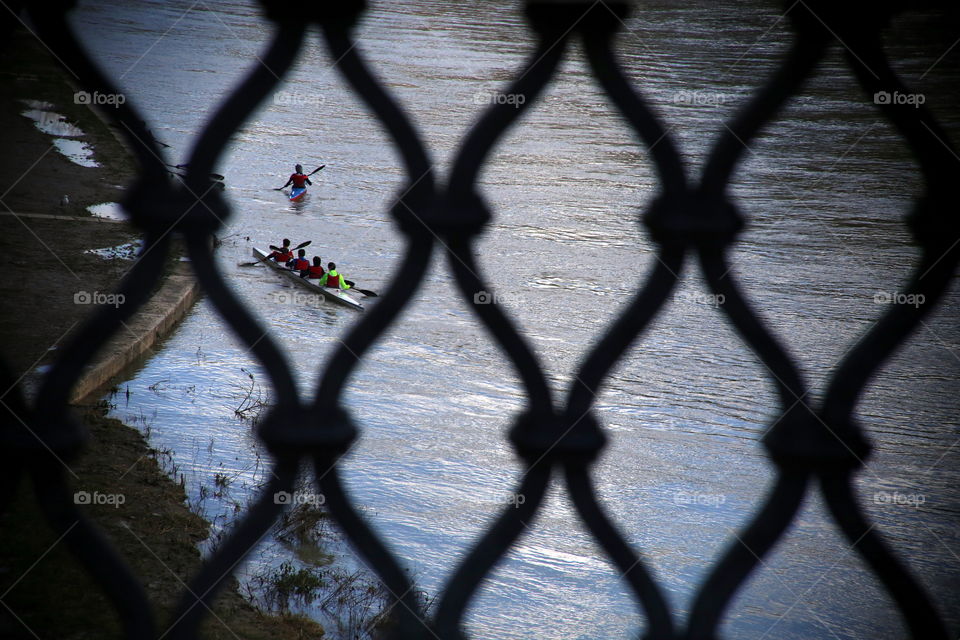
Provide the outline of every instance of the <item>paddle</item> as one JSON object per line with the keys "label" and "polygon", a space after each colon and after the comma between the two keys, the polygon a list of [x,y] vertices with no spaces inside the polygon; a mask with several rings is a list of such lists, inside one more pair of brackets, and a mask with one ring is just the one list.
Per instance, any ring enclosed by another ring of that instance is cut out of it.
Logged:
{"label": "paddle", "polygon": [[351,290],[356,291],[368,297],[378,297],[378,294],[376,292],[369,290],[355,287],[355,283],[350,280],[344,279],[344,282],[351,287]]}
{"label": "paddle", "polygon": [[[301,243],[295,247],[289,250],[294,251],[303,248],[311,244],[313,240],[309,240]],[[238,266],[245,267],[256,266],[261,263],[259,262],[244,262],[238,263]],[[276,251],[281,251],[282,249],[274,245],[268,245],[271,250]]]}
{"label": "paddle", "polygon": [[370,297],[378,297],[377,293],[371,290],[364,289],[355,287],[355,283],[350,280],[344,279],[344,283],[349,285],[351,291],[355,291],[365,296]]}
{"label": "paddle", "polygon": [[[307,174],[307,177],[314,175],[316,173],[321,170],[325,167],[325,163],[324,165],[321,165],[309,174]],[[284,189],[287,185],[283,185],[285,186],[279,188],[275,188],[272,190],[277,190],[279,191]],[[288,179],[288,184],[291,182]]]}
{"label": "paddle", "polygon": [[[169,148],[172,146],[159,140],[154,136],[150,130],[146,128],[146,121],[140,120],[140,124],[144,125],[145,131],[150,140],[165,148]],[[112,123],[108,126],[119,129],[122,127],[129,129],[129,126],[125,124],[114,124]]]}
{"label": "paddle", "polygon": [[[209,177],[213,180],[217,181],[221,181],[225,179],[223,175],[215,173],[208,173]],[[177,169],[188,169],[189,164],[181,164],[173,165],[166,163],[164,163],[166,166]],[[172,174],[183,178],[187,177],[182,174]]]}
{"label": "paddle", "polygon": [[[310,239],[292,248],[291,251],[298,250],[307,246],[311,244],[312,242]],[[281,251],[281,248],[273,245],[268,245],[271,250],[277,251]]]}

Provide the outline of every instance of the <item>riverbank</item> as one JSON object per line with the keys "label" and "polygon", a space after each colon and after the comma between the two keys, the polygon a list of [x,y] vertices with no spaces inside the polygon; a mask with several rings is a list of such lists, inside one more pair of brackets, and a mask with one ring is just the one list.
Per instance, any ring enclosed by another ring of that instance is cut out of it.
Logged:
{"label": "riverbank", "polygon": [[[5,152],[0,154],[1,252],[5,260],[0,291],[6,302],[0,310],[0,355],[19,379],[51,361],[98,301],[112,291],[134,262],[121,258],[106,259],[88,250],[121,247],[137,241],[138,235],[126,222],[92,221],[86,207],[116,200],[135,173],[129,157],[113,134],[85,105],[74,103],[72,88],[42,46],[20,29],[6,43],[0,55],[0,124],[4,131]],[[92,501],[79,507],[102,529],[142,582],[153,604],[161,632],[168,626],[170,611],[201,564],[197,544],[207,537],[209,524],[186,507],[184,490],[164,473],[140,432],[106,416],[106,407],[90,394],[108,384],[119,368],[152,347],[192,303],[196,289],[185,265],[175,256],[170,257],[160,295],[129,324],[132,331],[101,352],[108,354],[91,367],[72,395],[89,435],[88,445],[76,461],[68,461],[73,493],[115,497],[110,503]],[[35,504],[29,480],[22,483],[0,521],[0,638],[66,638],[117,637],[120,632],[116,613],[89,576],[48,527]],[[218,600],[204,626],[204,638],[316,638],[324,631],[310,620],[295,616],[264,616],[241,597],[233,583]],[[83,131],[70,139],[90,145],[96,166],[81,166],[59,152],[51,137],[21,113],[40,106],[63,117],[56,120]]]}

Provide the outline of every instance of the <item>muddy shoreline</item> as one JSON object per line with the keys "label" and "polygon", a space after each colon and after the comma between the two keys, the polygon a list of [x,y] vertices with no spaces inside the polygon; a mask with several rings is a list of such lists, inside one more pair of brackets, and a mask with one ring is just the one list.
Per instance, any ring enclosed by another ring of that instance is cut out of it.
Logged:
{"label": "muddy shoreline", "polygon": [[[0,216],[0,244],[4,265],[0,291],[6,302],[0,313],[0,355],[17,380],[53,360],[100,298],[106,299],[132,265],[131,260],[106,260],[87,251],[135,242],[139,236],[128,224],[91,220],[87,206],[116,200],[136,173],[131,158],[110,130],[86,105],[77,103],[67,75],[61,72],[43,46],[21,28],[8,40],[0,54],[0,123],[5,133],[0,163],[0,183],[4,215]],[[78,458],[65,460],[62,471],[74,496],[113,496],[113,501],[92,500],[76,502],[84,514],[98,524],[140,580],[154,608],[159,635],[169,627],[170,612],[201,563],[197,544],[207,536],[209,524],[186,507],[184,490],[161,470],[156,456],[139,431],[106,416],[107,402],[90,393],[109,384],[114,373],[103,373],[74,390],[75,409],[89,436]],[[0,589],[5,607],[0,609],[0,638],[80,638],[120,636],[119,618],[109,601],[47,523],[36,505],[31,478],[22,477],[13,491],[13,500],[0,516]],[[324,635],[318,624],[299,616],[265,616],[240,596],[233,581],[219,598],[203,627],[204,638],[315,638]],[[79,166],[57,151],[50,137],[20,113],[28,107],[22,100],[42,101],[84,133],[82,140],[92,146],[97,167]],[[135,342],[136,351],[148,353],[153,341],[172,329],[170,304],[186,309],[192,300],[159,299],[152,318],[160,325],[146,325]],[[176,254],[169,258],[164,283],[170,291],[181,292],[193,286]],[[141,344],[148,332],[151,344]]]}

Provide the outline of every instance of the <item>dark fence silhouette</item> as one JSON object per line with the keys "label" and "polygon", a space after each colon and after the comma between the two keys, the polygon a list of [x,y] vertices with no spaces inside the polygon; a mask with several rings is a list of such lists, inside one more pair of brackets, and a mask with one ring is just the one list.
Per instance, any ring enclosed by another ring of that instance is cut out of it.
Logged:
{"label": "dark fence silhouette", "polygon": [[[611,42],[631,8],[628,3],[585,0],[538,0],[525,6],[538,45],[504,93],[524,95],[524,103],[490,105],[463,141],[446,182],[441,182],[419,134],[368,67],[350,33],[366,4],[359,0],[305,4],[263,0],[276,31],[268,50],[197,136],[185,178],[171,182],[159,147],[150,135],[130,93],[125,103],[108,111],[138,157],[141,171],[122,204],[144,239],[144,252],[119,289],[128,303],[98,308],[61,354],[30,405],[16,388],[3,395],[3,468],[8,488],[21,473],[33,476],[44,513],[113,601],[128,638],[155,637],[154,618],[142,586],[104,537],[74,506],[59,458],[69,459],[81,445],[83,431],[68,413],[69,390],[98,349],[143,304],[160,274],[174,234],[184,237],[198,280],[221,315],[269,373],[276,403],[259,425],[258,435],[276,458],[272,479],[232,533],[185,589],[170,638],[193,638],[209,604],[240,557],[256,550],[256,543],[285,508],[271,498],[278,490],[291,492],[303,462],[311,465],[334,520],[395,598],[393,634],[401,638],[460,638],[463,614],[479,585],[536,514],[551,476],[559,473],[581,519],[627,582],[644,615],[648,638],[713,638],[734,594],[790,525],[807,491],[821,491],[833,519],[895,602],[913,638],[947,639],[947,629],[929,597],[869,522],[851,487],[871,447],[853,414],[868,379],[931,310],[945,290],[960,258],[960,233],[951,186],[957,175],[956,152],[926,107],[891,103],[877,105],[906,141],[919,163],[927,187],[907,219],[922,252],[905,293],[923,296],[925,305],[894,305],[837,366],[822,402],[812,406],[798,368],[741,294],[727,263],[727,250],[744,224],[726,189],[746,143],[793,97],[829,49],[840,46],[866,95],[910,93],[888,65],[879,31],[896,13],[892,4],[811,0],[785,4],[795,36],[778,69],[739,110],[711,150],[699,183],[691,180],[670,135],[622,71]],[[475,183],[490,150],[553,78],[569,47],[581,41],[596,80],[649,149],[663,188],[642,219],[659,248],[656,265],[629,305],[588,353],[565,399],[554,398],[537,358],[500,305],[469,305],[509,356],[525,387],[529,403],[510,431],[511,442],[528,467],[515,491],[527,500],[504,510],[453,572],[431,617],[426,616],[402,567],[360,515],[341,485],[336,463],[360,430],[340,396],[360,358],[412,299],[435,246],[443,247],[462,296],[469,302],[486,286],[474,257],[473,242],[492,216]],[[402,155],[407,179],[391,212],[407,242],[402,275],[358,323],[331,358],[313,399],[300,398],[281,350],[227,286],[213,259],[211,237],[231,217],[231,207],[208,179],[227,141],[295,63],[309,25],[318,25],[338,71],[381,122]],[[632,548],[605,514],[591,483],[591,465],[605,444],[604,430],[591,405],[603,379],[667,302],[688,258],[695,260],[739,335],[765,365],[779,395],[779,416],[762,441],[778,470],[773,488],[699,588],[688,619],[679,620],[643,560],[643,549]],[[80,77],[84,91],[119,93],[79,43],[64,18],[69,2],[28,8],[44,42]],[[12,492],[3,490],[1,508]]]}

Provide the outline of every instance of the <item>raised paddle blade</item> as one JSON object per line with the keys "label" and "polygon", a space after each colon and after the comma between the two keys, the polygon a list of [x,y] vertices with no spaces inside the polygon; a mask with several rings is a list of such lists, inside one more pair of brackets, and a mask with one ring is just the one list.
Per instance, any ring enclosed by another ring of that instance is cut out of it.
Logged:
{"label": "raised paddle blade", "polygon": [[312,175],[323,169],[325,167],[325,163],[324,165],[321,165],[308,175]]}
{"label": "raised paddle blade", "polygon": [[299,250],[297,249],[303,248],[311,244],[313,240],[308,240],[298,245],[293,249],[295,250]]}
{"label": "raised paddle blade", "polygon": [[[189,163],[186,163],[174,165],[167,163],[165,163],[166,166],[178,169],[189,169]],[[221,181],[225,179],[225,176],[217,173],[209,173],[208,175],[212,180]]]}
{"label": "raised paddle blade", "polygon": [[377,293],[370,290],[363,289],[355,287],[355,282],[344,278],[344,282],[352,289],[349,290],[355,291],[365,296],[370,297],[378,297]]}

